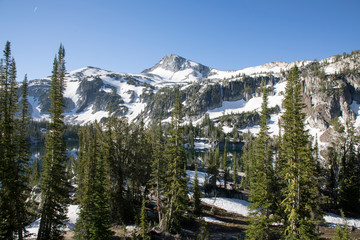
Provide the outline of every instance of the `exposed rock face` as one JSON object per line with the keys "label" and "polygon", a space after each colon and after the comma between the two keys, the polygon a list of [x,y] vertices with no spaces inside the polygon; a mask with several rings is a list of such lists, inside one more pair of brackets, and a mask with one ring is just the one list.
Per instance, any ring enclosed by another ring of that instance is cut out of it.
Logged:
{"label": "exposed rock face", "polygon": [[162,60],[153,67],[149,69],[144,70],[142,73],[150,73],[157,69],[161,68],[162,69],[173,72],[177,72],[189,69],[192,69],[201,74],[202,75],[197,77],[205,78],[207,77],[211,70],[212,69],[208,67],[203,65],[186,59],[182,57],[178,56],[174,54],[170,54],[165,56]]}
{"label": "exposed rock face", "polygon": [[[281,99],[281,92],[285,90],[280,87],[287,79],[287,71],[296,64],[299,68],[304,100],[306,106],[307,122],[309,126],[324,131],[330,127],[333,118],[342,117],[344,121],[354,121],[357,116],[350,106],[355,102],[360,103],[360,77],[359,66],[360,51],[346,57],[334,57],[319,61],[306,61],[294,63],[272,63],[237,71],[222,71],[214,69],[172,54],[166,56],[152,68],[145,70],[140,74],[128,74],[116,73],[92,67],[85,68],[71,72],[66,76],[65,105],[66,120],[73,123],[84,123],[93,119],[101,120],[111,108],[114,115],[121,116],[127,116],[130,120],[142,119],[148,122],[167,119],[171,116],[171,112],[175,101],[175,88],[179,89],[184,107],[183,111],[186,120],[199,120],[208,112],[215,109],[221,109],[225,111],[224,102],[250,102],[258,106],[261,100],[251,101],[254,97],[260,98],[262,94],[261,87],[264,82],[267,86],[268,95]],[[40,118],[45,117],[50,107],[49,97],[50,85],[50,79],[32,80],[29,86],[29,101],[32,106],[31,111],[34,118]],[[255,114],[245,114],[241,120],[233,118],[225,120],[217,119],[223,126],[241,128],[257,125],[259,116]],[[276,104],[281,106],[281,102]]]}

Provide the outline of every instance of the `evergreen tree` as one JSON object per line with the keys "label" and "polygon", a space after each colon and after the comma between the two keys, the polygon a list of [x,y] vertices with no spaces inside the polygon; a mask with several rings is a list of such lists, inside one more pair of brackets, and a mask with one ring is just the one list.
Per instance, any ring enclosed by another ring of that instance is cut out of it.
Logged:
{"label": "evergreen tree", "polygon": [[141,235],[142,239],[147,240],[145,239],[150,239],[150,237],[147,232],[148,230],[148,225],[147,214],[145,206],[146,200],[145,202],[145,198],[143,198],[141,209],[140,224],[141,231]]}
{"label": "evergreen tree", "polygon": [[238,181],[238,168],[237,155],[235,151],[233,154],[233,176],[232,174],[233,180],[233,189],[237,189]]}
{"label": "evergreen tree", "polygon": [[198,172],[196,167],[195,172],[193,187],[193,197],[194,209],[194,213],[196,216],[200,216],[201,214],[201,199],[200,201],[201,195],[201,191],[199,185],[198,176]]}
{"label": "evergreen tree", "polygon": [[76,224],[75,233],[75,239],[82,240],[110,239],[113,233],[110,230],[110,223],[109,200],[106,191],[107,182],[106,184],[107,174],[105,168],[104,158],[102,152],[101,146],[98,139],[98,130],[99,126],[96,124],[85,127],[80,134],[80,150],[81,152],[79,160],[80,173],[79,182],[79,190],[78,190],[80,213]]}
{"label": "evergreen tree", "polygon": [[15,116],[20,107],[18,103],[16,76],[16,66],[15,61],[11,54],[10,41],[5,44],[4,57],[0,62],[0,181],[1,185],[0,190],[0,239],[23,239],[25,230],[25,226],[29,223],[29,213],[27,200],[29,192],[27,187],[28,179],[27,175],[29,158],[28,150],[28,146],[25,140],[25,135],[27,131],[27,106],[26,104],[27,86],[26,76],[23,85],[20,119],[16,119]]}
{"label": "evergreen tree", "polygon": [[223,161],[222,165],[224,173],[224,189],[226,189],[227,185],[227,179],[229,174],[228,171],[228,165],[227,148],[227,140],[225,140],[224,153],[223,157]]}
{"label": "evergreen tree", "polygon": [[39,183],[40,177],[40,162],[38,158],[37,158],[33,161],[32,165],[32,169],[31,182],[33,186],[37,185]]}
{"label": "evergreen tree", "polygon": [[213,189],[214,189],[216,195],[217,186],[217,182],[219,175],[220,159],[219,146],[218,146],[215,151],[214,155],[212,157],[212,152],[209,152],[209,163],[208,170],[209,178],[209,182]]}
{"label": "evergreen tree", "polygon": [[347,221],[342,210],[341,211],[341,215],[343,219],[344,223],[345,222],[344,226],[341,226],[341,224],[338,224],[335,234],[335,238],[334,236],[333,240],[351,240],[350,235],[350,233],[348,227]]}
{"label": "evergreen tree", "polygon": [[352,123],[348,121],[347,126],[347,138],[345,143],[343,146],[343,153],[340,160],[340,164],[339,189],[339,203],[340,207],[346,211],[351,212],[360,210],[359,204],[360,196],[360,173],[359,148],[356,152],[356,148],[357,140],[355,134],[355,130]]}
{"label": "evergreen tree", "polygon": [[255,161],[254,146],[255,146],[252,134],[249,131],[245,136],[245,143],[242,148],[242,153],[243,151],[241,158],[242,165],[244,169],[243,170],[245,173],[245,177],[241,177],[241,187],[246,188],[250,187],[251,177],[252,172],[251,174],[252,165]]}
{"label": "evergreen tree", "polygon": [[284,161],[281,164],[280,169],[285,187],[281,190],[283,199],[281,203],[284,210],[284,228],[283,237],[286,239],[314,239],[318,238],[315,229],[315,224],[317,220],[313,217],[316,215],[318,192],[316,166],[311,152],[308,135],[304,126],[305,115],[302,111],[304,107],[301,97],[301,86],[299,80],[298,68],[295,66],[289,73],[288,82],[286,88],[284,103],[285,111],[283,115],[283,126],[284,132],[282,144],[283,157]]}
{"label": "evergreen tree", "polygon": [[207,222],[204,220],[201,221],[201,225],[200,232],[198,234],[196,239],[199,240],[208,240],[210,239],[210,235],[208,229]]}
{"label": "evergreen tree", "polygon": [[164,213],[163,210],[163,201],[162,197],[164,192],[165,181],[164,177],[166,172],[164,166],[165,168],[164,155],[163,153],[164,149],[164,143],[162,133],[162,129],[161,122],[160,120],[155,133],[153,134],[155,135],[153,143],[153,157],[152,168],[151,179],[150,184],[154,186],[153,192],[155,196],[156,202],[156,209],[158,214],[159,226],[161,230],[163,226]]}
{"label": "evergreen tree", "polygon": [[165,229],[171,232],[179,232],[183,216],[187,208],[188,201],[187,192],[188,192],[187,185],[187,181],[185,169],[186,160],[185,153],[184,139],[182,127],[182,106],[180,94],[178,92],[176,101],[172,115],[172,119],[169,131],[169,136],[165,148],[165,156],[168,162],[167,169],[167,177],[165,190],[166,200]]}
{"label": "evergreen tree", "polygon": [[263,87],[263,99],[260,124],[260,131],[258,137],[257,135],[255,150],[255,160],[251,167],[251,175],[252,177],[250,183],[250,203],[251,215],[250,224],[246,232],[247,239],[270,239],[270,225],[272,221],[269,216],[273,213],[274,204],[273,189],[274,181],[272,163],[272,156],[270,144],[269,128],[267,126],[267,119],[269,112],[268,105],[267,90],[265,84]]}
{"label": "evergreen tree", "polygon": [[67,159],[66,152],[66,148],[64,136],[63,107],[64,107],[63,98],[65,71],[65,50],[61,44],[58,53],[54,60],[51,82],[50,98],[51,106],[49,111],[51,115],[51,120],[46,133],[45,151],[41,180],[41,220],[37,239],[40,240],[62,239],[62,228],[67,218],[67,206],[69,201],[68,180],[66,177],[66,173],[65,164]]}

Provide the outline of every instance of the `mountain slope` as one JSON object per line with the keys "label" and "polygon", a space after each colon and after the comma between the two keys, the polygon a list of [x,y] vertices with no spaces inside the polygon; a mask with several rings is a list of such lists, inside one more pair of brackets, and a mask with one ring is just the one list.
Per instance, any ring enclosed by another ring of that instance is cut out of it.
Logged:
{"label": "mountain slope", "polygon": [[[175,100],[174,95],[175,87],[179,85],[182,96],[185,120],[200,123],[206,114],[227,132],[242,131],[248,130],[256,132],[258,127],[258,114],[261,103],[261,94],[260,87],[263,81],[267,84],[269,95],[269,105],[274,108],[271,117],[270,125],[274,135],[278,132],[277,123],[282,111],[282,103],[284,88],[286,84],[287,71],[296,64],[299,68],[303,88],[303,92],[306,108],[308,127],[313,136],[317,135],[320,140],[327,141],[325,137],[321,137],[325,131],[331,130],[332,119],[338,116],[343,123],[349,120],[354,122],[356,127],[360,127],[360,76],[359,72],[360,58],[360,52],[356,51],[351,54],[341,56],[337,55],[320,61],[305,61],[289,63],[275,62],[235,71],[221,71],[186,59],[173,54],[167,55],[155,65],[139,74],[132,74],[118,73],[91,67],[87,67],[70,72],[66,75],[65,104],[65,121],[69,123],[85,124],[87,122],[96,120],[100,121],[108,116],[110,108],[115,116],[126,116],[131,120],[138,120],[142,119],[147,123],[160,119],[164,121],[168,120]],[[29,101],[34,119],[47,119],[50,105],[48,97],[50,86],[50,78],[29,81]]]}

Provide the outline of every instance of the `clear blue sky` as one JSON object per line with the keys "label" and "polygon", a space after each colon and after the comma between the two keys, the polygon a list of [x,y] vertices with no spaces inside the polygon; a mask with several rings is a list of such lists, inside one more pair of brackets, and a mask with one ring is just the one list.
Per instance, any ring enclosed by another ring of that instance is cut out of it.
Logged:
{"label": "clear blue sky", "polygon": [[10,41],[18,70],[18,81],[22,80],[26,72],[30,79],[45,77],[51,74],[52,62],[60,43],[64,44],[66,51],[67,71],[87,66],[94,66],[113,71],[128,73],[137,73],[154,65],[166,54],[174,53],[208,66],[223,70],[233,70],[262,64],[273,61],[290,61],[320,59],[345,52],[349,52],[360,48],[360,0],[265,0],[261,1],[249,0],[111,0],[0,0],[0,47],[3,51],[6,40]]}

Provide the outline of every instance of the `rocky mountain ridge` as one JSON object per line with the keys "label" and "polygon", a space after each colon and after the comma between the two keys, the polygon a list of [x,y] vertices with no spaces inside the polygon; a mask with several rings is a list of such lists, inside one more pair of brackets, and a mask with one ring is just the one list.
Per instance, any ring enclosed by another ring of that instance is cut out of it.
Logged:
{"label": "rocky mountain ridge", "polygon": [[[171,110],[175,101],[174,92],[177,86],[180,90],[184,107],[185,120],[200,124],[206,113],[214,121],[221,124],[225,132],[238,131],[248,131],[257,132],[257,117],[247,113],[256,112],[260,109],[261,101],[260,85],[265,82],[268,88],[270,106],[279,109],[271,115],[270,126],[273,133],[277,133],[277,123],[282,111],[282,100],[287,78],[287,71],[296,64],[299,68],[306,106],[307,120],[310,133],[319,137],[330,128],[332,119],[338,117],[343,122],[352,121],[356,127],[360,126],[359,110],[360,96],[360,52],[356,51],[349,54],[339,55],[318,61],[305,61],[289,63],[281,62],[273,62],[258,66],[235,71],[221,71],[192,61],[173,54],[167,55],[154,66],[138,74],[117,73],[93,67],[87,67],[67,73],[64,93],[65,101],[65,121],[69,123],[85,124],[87,122],[96,120],[100,121],[107,117],[111,106],[112,113],[118,116],[126,116],[131,120],[137,121],[142,119],[147,123],[157,120],[169,121]],[[47,119],[50,105],[48,96],[50,88],[50,78],[29,81],[29,102],[31,106],[31,114],[34,119]],[[236,115],[241,114],[250,118],[239,125],[234,119],[225,121],[226,116]]]}

